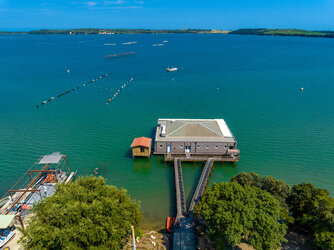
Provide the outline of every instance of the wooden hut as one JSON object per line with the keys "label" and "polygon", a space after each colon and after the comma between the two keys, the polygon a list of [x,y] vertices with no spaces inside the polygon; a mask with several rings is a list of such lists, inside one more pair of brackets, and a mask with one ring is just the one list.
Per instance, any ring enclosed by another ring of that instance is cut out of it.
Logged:
{"label": "wooden hut", "polygon": [[146,157],[150,157],[151,151],[151,145],[152,139],[150,138],[144,137],[140,137],[134,139],[131,145],[133,157],[142,156]]}

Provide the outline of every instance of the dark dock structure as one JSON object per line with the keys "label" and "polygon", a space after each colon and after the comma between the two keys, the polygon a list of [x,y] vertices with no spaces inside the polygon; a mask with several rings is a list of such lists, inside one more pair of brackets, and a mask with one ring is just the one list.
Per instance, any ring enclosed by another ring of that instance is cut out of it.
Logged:
{"label": "dark dock structure", "polygon": [[[193,210],[195,206],[200,200],[208,183],[214,162],[239,162],[240,152],[237,148],[237,142],[231,131],[223,119],[159,119],[155,135],[154,146],[154,154],[159,155],[164,155],[164,161],[169,161],[174,162],[175,190],[176,194],[176,204],[177,212],[174,225],[173,236],[173,250],[187,250],[196,249],[195,227],[193,217]],[[188,209],[186,205],[186,199],[184,191],[182,168],[182,161],[206,161],[205,165]]]}
{"label": "dark dock structure", "polygon": [[226,162],[224,161],[234,162],[239,161],[239,151],[237,148],[237,142],[235,138],[226,123],[223,119],[159,119],[157,125],[154,143],[154,154],[159,155],[164,155],[165,161],[172,161],[176,158],[179,158],[183,161],[204,161],[211,157],[216,161]]}
{"label": "dark dock structure", "polygon": [[176,206],[177,208],[176,223],[173,236],[173,250],[185,250],[196,249],[196,244],[194,224],[193,217],[193,208],[198,202],[201,198],[207,185],[212,168],[213,167],[214,159],[210,158],[207,160],[204,167],[199,181],[191,202],[188,210],[186,210],[186,206],[184,190],[182,170],[181,160],[175,157],[174,162],[174,166],[176,194]]}
{"label": "dark dock structure", "polygon": [[188,213],[191,213],[193,210],[194,206],[198,203],[202,196],[205,190],[205,188],[208,183],[209,178],[214,162],[215,161],[211,158],[209,158],[206,162],[199,181],[194,194],[191,202],[189,208]]}
{"label": "dark dock structure", "polygon": [[186,206],[185,195],[184,191],[183,178],[182,171],[181,160],[176,158],[174,160],[174,169],[175,181],[176,193],[177,213],[176,218],[180,218],[185,216],[187,215]]}

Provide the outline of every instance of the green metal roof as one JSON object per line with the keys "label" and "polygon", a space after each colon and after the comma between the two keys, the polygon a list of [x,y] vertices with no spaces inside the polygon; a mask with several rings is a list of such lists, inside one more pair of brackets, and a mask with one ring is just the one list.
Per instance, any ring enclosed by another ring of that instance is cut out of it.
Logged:
{"label": "green metal roof", "polygon": [[14,219],[15,215],[0,215],[0,229],[4,229],[7,228],[12,221]]}

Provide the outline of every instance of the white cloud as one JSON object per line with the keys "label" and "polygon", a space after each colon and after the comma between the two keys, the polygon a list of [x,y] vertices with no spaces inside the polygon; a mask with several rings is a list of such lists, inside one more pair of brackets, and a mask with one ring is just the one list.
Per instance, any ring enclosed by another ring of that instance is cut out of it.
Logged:
{"label": "white cloud", "polygon": [[97,2],[88,1],[84,3],[89,6],[93,6],[97,5]]}
{"label": "white cloud", "polygon": [[71,2],[71,4],[77,4],[86,5],[90,7],[91,7],[95,6],[99,3],[91,1],[86,1],[88,2]]}
{"label": "white cloud", "polygon": [[122,0],[116,0],[114,1],[104,1],[104,5],[108,5],[112,4],[119,5],[126,3],[126,1]]}

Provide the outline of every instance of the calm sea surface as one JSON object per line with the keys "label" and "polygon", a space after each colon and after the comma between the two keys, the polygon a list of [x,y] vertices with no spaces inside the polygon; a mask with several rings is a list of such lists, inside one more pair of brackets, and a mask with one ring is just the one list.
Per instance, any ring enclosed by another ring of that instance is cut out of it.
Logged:
{"label": "calm sea surface", "polygon": [[[140,200],[146,226],[161,227],[164,223],[164,218],[174,214],[174,181],[172,165],[164,165],[162,157],[132,160],[130,146],[134,137],[153,135],[158,118],[224,118],[238,141],[242,159],[236,166],[216,164],[209,183],[226,181],[241,171],[254,171],[262,175],[271,175],[290,183],[311,182],[334,193],[334,39],[286,37],[269,37],[224,35],[180,34],[176,35],[110,35],[102,36],[22,35],[0,36],[0,193],[4,193],[34,162],[40,155],[55,152],[61,152],[68,155],[71,168],[78,170],[79,175],[87,175],[103,163],[106,167],[99,171],[109,184],[126,188],[133,198]],[[183,164],[185,188],[189,203],[203,164]],[[106,73],[112,73],[112,75],[60,98],[37,109],[34,105]],[[105,104],[118,88],[132,76],[135,80],[123,90],[110,105]],[[136,54],[123,57],[105,59],[104,55],[136,51]],[[166,66],[178,66],[181,70],[171,73],[165,73]],[[165,46],[151,46],[168,40]],[[138,42],[131,44],[121,44],[127,42]]]}

